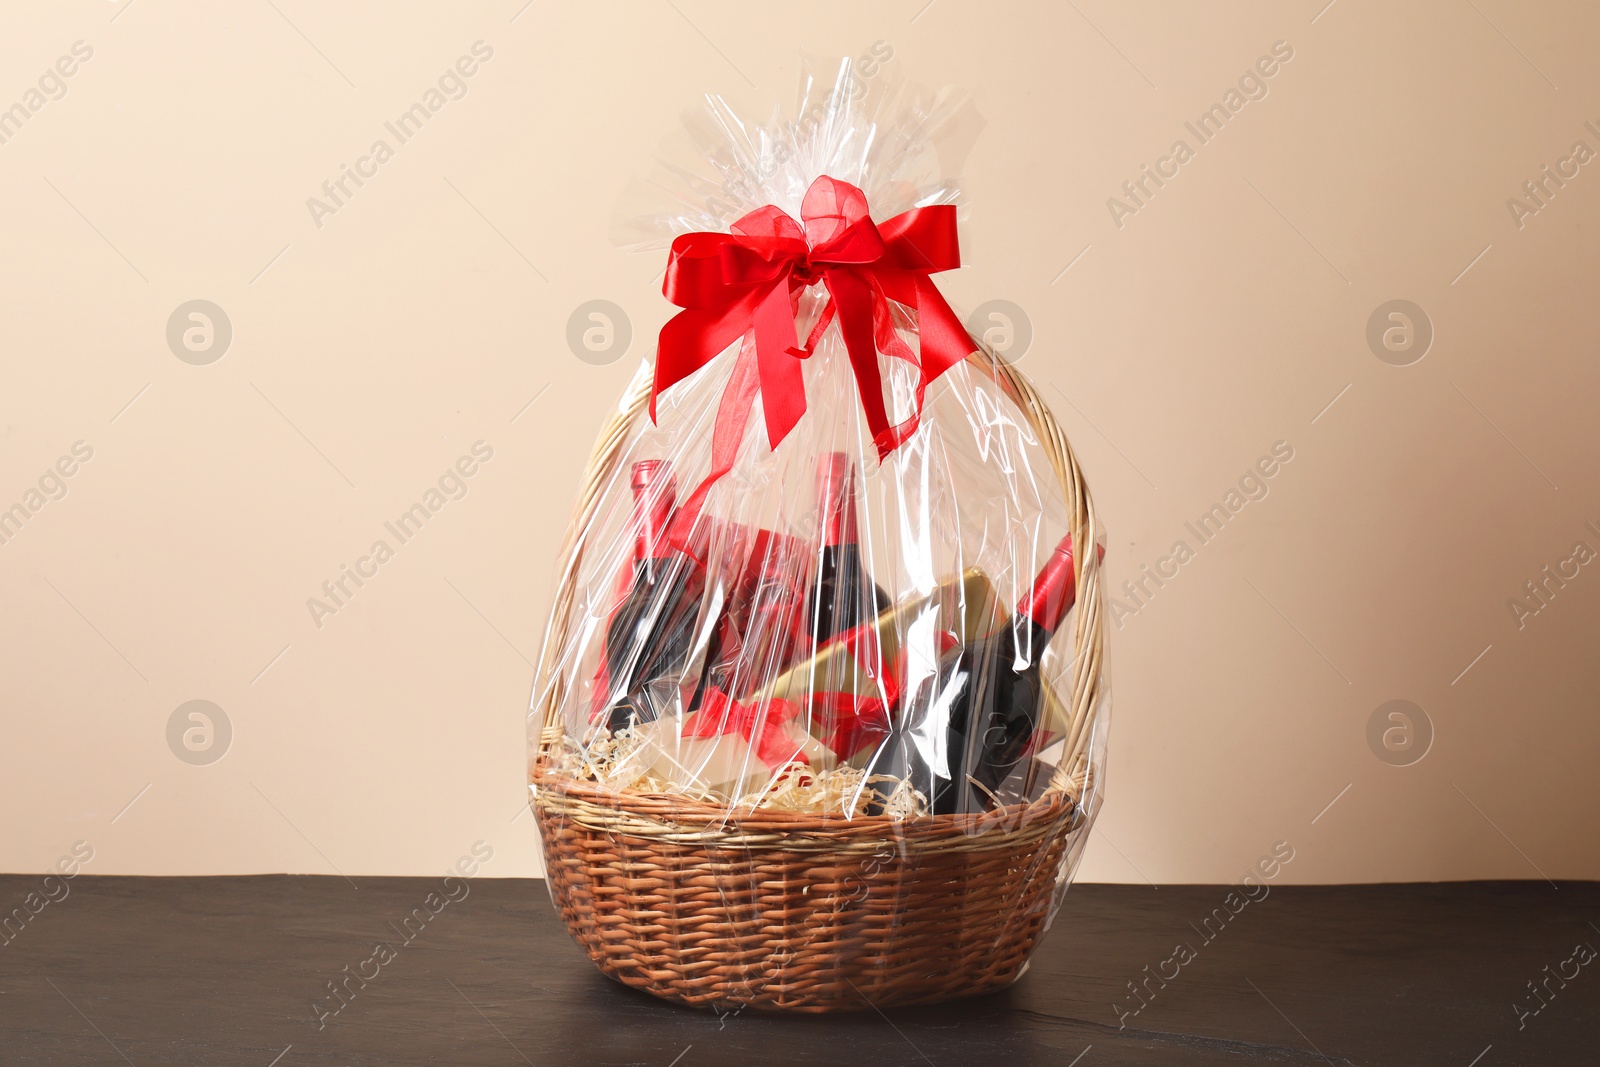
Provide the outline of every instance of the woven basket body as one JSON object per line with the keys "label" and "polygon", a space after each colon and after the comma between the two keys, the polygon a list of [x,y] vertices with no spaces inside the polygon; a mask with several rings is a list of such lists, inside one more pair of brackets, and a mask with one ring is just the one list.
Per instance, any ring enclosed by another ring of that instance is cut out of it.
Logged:
{"label": "woven basket body", "polygon": [[1064,794],[1052,793],[1030,807],[1005,809],[983,819],[992,829],[974,831],[972,816],[944,816],[902,825],[884,816],[845,820],[758,811],[732,822],[721,809],[658,797],[618,798],[544,777],[536,803],[551,893],[568,931],[604,973],[630,986],[693,1006],[818,1012],[938,1001],[1003,989],[1018,977],[1045,926],[1074,810]]}
{"label": "woven basket body", "polygon": [[[1099,706],[1103,639],[1098,569],[1092,561],[1077,575],[1076,646],[1069,697],[1072,719],[1066,753],[1040,800],[980,815],[937,816],[902,821],[886,816],[832,816],[718,807],[678,796],[613,792],[552,772],[548,756],[561,739],[561,689],[549,658],[554,641],[548,639],[529,771],[552,899],[571,935],[603,972],[623,983],[680,1003],[707,1008],[822,1012],[940,1001],[995,991],[1017,980],[1047,924],[1077,840],[1093,819],[1090,739]],[[1033,425],[1064,491],[1076,543],[1093,543],[1095,519],[1082,476],[1063,434],[1029,382],[991,353],[979,352],[968,365],[996,381]],[[648,398],[648,376],[642,376],[597,445],[565,553],[576,559],[603,480],[619,461],[630,422]],[[560,633],[572,612],[574,566],[568,566],[557,590],[550,631]]]}

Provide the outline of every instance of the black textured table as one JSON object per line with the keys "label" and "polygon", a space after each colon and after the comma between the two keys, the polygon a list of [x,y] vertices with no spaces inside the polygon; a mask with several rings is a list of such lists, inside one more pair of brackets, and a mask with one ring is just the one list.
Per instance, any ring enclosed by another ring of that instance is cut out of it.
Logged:
{"label": "black textured table", "polygon": [[[558,927],[542,882],[479,879],[444,892],[438,879],[285,877],[148,879],[86,876],[47,887],[42,876],[0,876],[0,903],[8,910],[0,953],[0,1063],[7,1065],[410,1065],[631,1064],[688,1067],[779,1063],[889,1065],[1329,1064],[1478,1066],[1600,1064],[1600,960],[1600,883],[1492,883],[1273,888],[1265,899],[1228,907],[1229,886],[1075,886],[1025,977],[1005,993],[955,1004],[827,1017],[721,1016],[674,1007],[603,979]],[[328,982],[366,974],[345,983],[347,1000],[333,997]]]}

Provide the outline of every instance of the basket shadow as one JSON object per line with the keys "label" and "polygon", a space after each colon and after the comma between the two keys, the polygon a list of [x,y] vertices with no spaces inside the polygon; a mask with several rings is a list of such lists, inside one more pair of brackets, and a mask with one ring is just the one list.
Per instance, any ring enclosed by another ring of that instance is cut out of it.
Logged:
{"label": "basket shadow", "polygon": [[[748,1064],[754,1062],[818,1062],[920,1063],[933,1056],[937,1062],[1003,1062],[1009,1065],[1060,1064],[1064,1047],[1082,1048],[1093,1036],[1079,1038],[1080,1027],[1071,1022],[1031,1016],[1014,989],[931,1005],[892,1007],[880,1012],[864,1002],[859,1010],[806,1014],[768,1011],[694,1008],[673,1004],[592,970],[575,991],[583,1002],[582,1015],[606,1018],[606,1042],[635,1048],[676,1044],[677,1051],[692,1045],[695,1064]],[[1019,1018],[1029,1018],[1029,1025],[1019,1026]]]}

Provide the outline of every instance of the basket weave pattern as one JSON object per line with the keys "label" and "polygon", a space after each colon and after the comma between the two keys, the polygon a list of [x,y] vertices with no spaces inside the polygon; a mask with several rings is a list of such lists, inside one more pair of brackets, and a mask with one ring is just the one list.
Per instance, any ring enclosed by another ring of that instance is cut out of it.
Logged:
{"label": "basket weave pattern", "polygon": [[[1088,742],[1099,691],[1103,636],[1096,555],[1085,551],[1077,581],[1076,642],[1066,754],[1040,800],[985,814],[929,817],[902,822],[883,816],[842,816],[724,808],[680,797],[612,792],[552,772],[547,755],[560,742],[562,690],[551,652],[571,615],[583,538],[608,477],[621,459],[629,428],[648,397],[648,375],[642,375],[597,444],[571,531],[540,672],[542,729],[530,772],[552,899],[572,936],[604,973],[630,986],[692,1006],[814,1012],[933,1002],[994,991],[1015,982],[1043,931],[1071,835],[1085,823],[1081,800],[1089,788]],[[1033,424],[1065,492],[1075,544],[1093,541],[1094,511],[1066,438],[1028,381],[994,354],[980,351],[968,364],[996,381]]]}

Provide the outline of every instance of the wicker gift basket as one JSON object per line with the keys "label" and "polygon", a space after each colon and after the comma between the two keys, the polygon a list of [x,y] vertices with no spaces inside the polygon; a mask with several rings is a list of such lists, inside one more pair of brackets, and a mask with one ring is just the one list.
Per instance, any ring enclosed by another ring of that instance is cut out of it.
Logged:
{"label": "wicker gift basket", "polygon": [[[593,571],[622,568],[590,558],[613,551],[602,533],[636,448],[661,378],[646,364],[600,435],[588,466],[565,546],[530,715],[530,783],[553,902],[573,938],[605,974],[628,985],[683,1004],[712,1008],[820,1012],[938,1001],[996,991],[1016,981],[1059,905],[1097,809],[1105,720],[1102,601],[1098,556],[1084,551],[1068,577],[1070,650],[1049,682],[1051,761],[1008,794],[984,788],[984,803],[944,814],[921,793],[895,811],[860,801],[770,804],[775,783],[846,781],[859,791],[883,777],[848,767],[841,748],[834,773],[834,755],[802,733],[788,759],[768,760],[761,791],[718,794],[657,777],[605,781],[587,762],[606,731],[584,710],[604,697],[599,681],[583,693],[596,653],[577,666],[596,623]],[[1095,545],[1099,528],[1088,491],[1065,435],[1031,383],[993,350],[973,342],[950,378],[977,383],[1008,407],[1014,429],[1043,460],[1041,477],[1071,544]],[[621,736],[675,722],[680,743],[693,685],[673,690],[673,706],[655,722],[626,718]],[[731,727],[696,744],[744,744]],[[691,657],[700,676],[711,672],[712,651]],[[878,710],[887,722],[908,699],[903,695]],[[748,720],[742,726],[754,752],[757,739]],[[702,688],[691,697],[705,717]]]}
{"label": "wicker gift basket", "polygon": [[[691,1005],[817,1011],[931,1002],[998,990],[1016,981],[1046,926],[1068,849],[1083,821],[1080,803],[1088,785],[1087,746],[1100,683],[1103,631],[1098,576],[1080,571],[1076,636],[1089,654],[1077,656],[1071,680],[1068,751],[1039,801],[982,815],[931,816],[910,824],[885,815],[847,818],[757,810],[741,813],[672,796],[620,794],[549,772],[549,754],[562,740],[560,687],[544,690],[531,780],[552,897],[570,934],[604,972],[625,984]],[[1038,432],[1068,502],[1078,543],[1090,543],[1096,523],[1091,498],[1065,435],[1033,387],[1014,367],[981,350],[970,364],[995,378]],[[623,410],[602,433],[590,462],[564,556],[579,556],[600,488],[620,461],[624,432],[649,399],[648,378],[641,375]],[[577,567],[565,568],[551,627],[568,626]]]}

